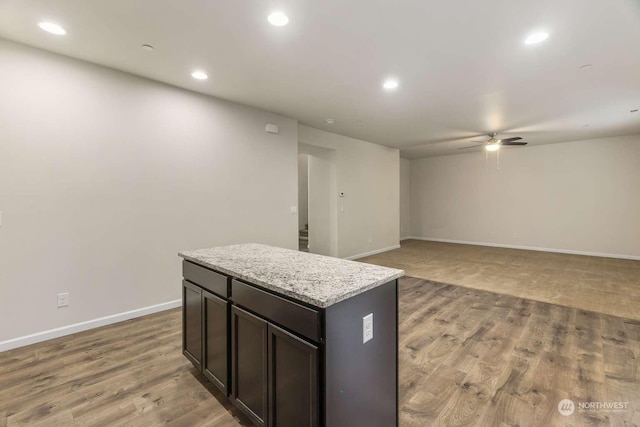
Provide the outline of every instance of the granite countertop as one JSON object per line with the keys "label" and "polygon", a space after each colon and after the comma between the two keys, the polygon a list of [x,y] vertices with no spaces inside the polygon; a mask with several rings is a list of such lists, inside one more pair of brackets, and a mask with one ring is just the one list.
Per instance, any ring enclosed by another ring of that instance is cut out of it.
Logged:
{"label": "granite countertop", "polygon": [[277,293],[282,294],[320,308],[324,308],[403,276],[405,271],[380,266],[264,245],[251,243],[179,252],[182,258],[249,282]]}

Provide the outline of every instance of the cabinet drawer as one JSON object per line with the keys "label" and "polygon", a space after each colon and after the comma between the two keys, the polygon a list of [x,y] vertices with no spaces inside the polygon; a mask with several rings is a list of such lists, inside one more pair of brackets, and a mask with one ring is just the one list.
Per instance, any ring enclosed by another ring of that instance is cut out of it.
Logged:
{"label": "cabinet drawer", "polygon": [[196,284],[209,291],[224,297],[228,298],[228,277],[216,272],[188,261],[183,261],[183,275],[184,279]]}
{"label": "cabinet drawer", "polygon": [[320,338],[320,320],[319,313],[316,311],[262,290],[250,285],[240,282],[234,279],[232,282],[232,287],[231,298],[233,302],[250,310],[264,317],[270,321],[281,325],[314,341],[318,342]]}

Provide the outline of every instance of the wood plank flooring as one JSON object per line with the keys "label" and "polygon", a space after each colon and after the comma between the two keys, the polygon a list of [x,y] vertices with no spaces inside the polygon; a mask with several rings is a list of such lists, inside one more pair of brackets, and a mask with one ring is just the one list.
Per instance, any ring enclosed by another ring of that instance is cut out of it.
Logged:
{"label": "wood plank flooring", "polygon": [[[616,317],[489,292],[403,277],[400,283],[400,380],[401,426],[640,426],[640,321]],[[246,426],[250,425],[191,365],[181,354],[180,310],[176,309],[31,346],[0,353],[0,427],[19,426]],[[585,401],[627,401],[627,410],[616,412],[578,410],[568,418],[559,414],[557,404],[566,397],[577,403]]]}
{"label": "wood plank flooring", "polygon": [[[410,278],[402,280],[400,342],[401,426],[627,426],[640,425],[640,321],[616,317],[504,295]],[[613,401],[628,402],[626,411],[614,412],[577,410],[572,416],[564,417],[556,407],[565,398],[578,402]]]}
{"label": "wood plank flooring", "polygon": [[207,382],[181,354],[181,310],[175,309],[168,311],[6,352],[0,353],[0,426],[149,426],[160,425],[183,426],[207,425],[224,426],[250,426],[248,422],[228,404],[218,391]]}
{"label": "wood plank flooring", "polygon": [[534,251],[415,240],[401,241],[401,248],[363,258],[358,261],[403,269],[409,276],[504,294],[586,310],[640,320],[640,261],[599,257]]}

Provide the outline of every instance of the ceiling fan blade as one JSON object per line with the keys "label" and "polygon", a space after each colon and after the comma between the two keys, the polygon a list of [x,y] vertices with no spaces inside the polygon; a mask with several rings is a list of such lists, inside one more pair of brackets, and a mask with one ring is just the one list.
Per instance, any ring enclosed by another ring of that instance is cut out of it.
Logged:
{"label": "ceiling fan blade", "polygon": [[529,144],[526,142],[516,142],[510,141],[504,142],[504,139],[502,143],[501,141],[501,145],[508,146],[521,146]]}
{"label": "ceiling fan blade", "polygon": [[463,147],[462,147],[458,149],[463,149],[476,148],[483,147],[484,145],[484,143],[483,143],[479,145],[478,145]]}
{"label": "ceiling fan blade", "polygon": [[511,138],[507,138],[501,139],[502,144],[503,143],[513,141],[517,141],[523,139],[520,137],[509,137]]}

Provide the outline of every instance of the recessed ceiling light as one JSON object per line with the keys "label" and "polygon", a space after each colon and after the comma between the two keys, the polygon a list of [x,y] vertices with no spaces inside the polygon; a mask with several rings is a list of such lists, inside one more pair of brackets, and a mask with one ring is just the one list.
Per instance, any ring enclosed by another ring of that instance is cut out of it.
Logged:
{"label": "recessed ceiling light", "polygon": [[333,124],[335,123],[335,119],[333,119],[329,118],[324,121],[327,121],[325,122],[329,124]]}
{"label": "recessed ceiling light", "polygon": [[143,47],[141,48],[147,52],[151,52],[154,51],[154,47],[148,44],[144,44],[140,47]]}
{"label": "recessed ceiling light", "polygon": [[208,76],[205,72],[201,71],[193,71],[191,75],[194,79],[201,80],[205,80],[209,77]]}
{"label": "recessed ceiling light", "polygon": [[388,90],[397,88],[399,84],[396,79],[387,79],[383,84],[383,88]]}
{"label": "recessed ceiling light", "polygon": [[52,34],[59,35],[64,35],[66,34],[66,30],[64,28],[57,24],[49,22],[42,22],[38,23],[38,25],[41,29]]}
{"label": "recessed ceiling light", "polygon": [[537,32],[530,35],[525,39],[524,43],[528,45],[536,44],[541,42],[545,40],[549,37],[549,34],[545,32]]}
{"label": "recessed ceiling light", "polygon": [[268,20],[272,25],[277,26],[284,26],[288,24],[289,20],[287,16],[284,13],[280,12],[273,12],[268,16]]}
{"label": "recessed ceiling light", "polygon": [[579,67],[580,70],[584,70],[589,69],[593,67],[594,66],[590,64],[586,64]]}

